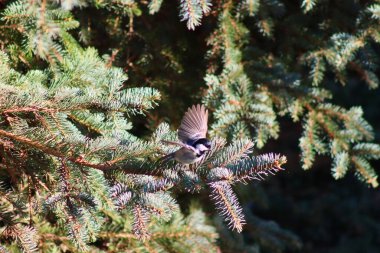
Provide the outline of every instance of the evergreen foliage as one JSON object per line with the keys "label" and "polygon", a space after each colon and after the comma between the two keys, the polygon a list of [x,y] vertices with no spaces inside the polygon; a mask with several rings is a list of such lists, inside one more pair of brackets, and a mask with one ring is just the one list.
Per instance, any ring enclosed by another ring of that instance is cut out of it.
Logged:
{"label": "evergreen foliage", "polygon": [[[299,249],[302,244],[297,236],[273,222],[263,220],[250,213],[250,207],[245,206],[235,185],[265,178],[282,170],[286,160],[285,155],[252,153],[254,145],[262,149],[270,139],[276,139],[287,130],[280,127],[281,118],[288,117],[302,125],[303,130],[299,139],[302,169],[308,170],[315,164],[317,155],[331,156],[331,175],[340,180],[351,170],[363,181],[374,188],[378,186],[377,173],[369,161],[380,158],[380,145],[376,144],[374,130],[364,117],[362,107],[356,106],[347,109],[335,103],[331,80],[344,86],[349,82],[351,74],[360,77],[372,90],[378,87],[378,55],[380,7],[377,1],[364,4],[354,1],[355,16],[342,8],[331,16],[318,15],[337,3],[304,0],[297,3],[297,11],[293,11],[294,4],[284,0],[211,0],[182,0],[177,3],[175,19],[163,12],[168,1],[159,0],[139,1],[130,0],[94,1],[75,0],[41,1],[18,0],[1,3],[0,40],[0,239],[0,252],[124,252],[217,252],[226,244],[226,251],[261,252],[261,248],[274,252]],[[159,164],[157,160],[176,148],[163,144],[163,140],[176,140],[176,134],[154,109],[159,104],[170,108],[163,116],[178,121],[187,102],[174,92],[181,92],[191,99],[202,94],[202,101],[212,113],[210,128],[213,149],[199,162],[188,166],[177,163]],[[186,211],[180,209],[178,194],[189,193],[197,196],[204,191],[219,215],[211,224],[202,208],[193,203]],[[204,76],[204,88],[197,87],[192,56],[202,58],[204,52],[207,65],[197,68],[197,75]],[[206,49],[199,53],[185,37],[192,32],[194,29]],[[241,233],[245,228],[259,245],[247,246]],[[171,25],[155,24],[156,16],[160,21]],[[177,28],[176,22],[188,29]]]}
{"label": "evergreen foliage", "polygon": [[[1,126],[0,130],[2,179],[8,183],[2,189],[2,239],[16,242],[25,252],[35,252],[40,248],[52,251],[68,249],[88,251],[93,247],[89,243],[99,241],[110,250],[122,251],[126,247],[139,247],[139,240],[149,252],[151,247],[165,251],[187,252],[186,247],[207,252],[213,250],[216,236],[213,228],[205,224],[204,214],[198,210],[191,211],[187,218],[180,216],[177,202],[170,193],[172,189],[194,191],[208,187],[219,211],[226,218],[231,228],[241,232],[244,220],[237,197],[230,186],[236,182],[259,178],[268,173],[277,172],[286,161],[285,157],[274,155],[248,158],[253,143],[247,140],[239,140],[229,145],[222,139],[214,139],[212,151],[200,162],[191,166],[176,164],[163,166],[154,162],[158,158],[172,149],[163,145],[161,141],[175,136],[167,124],[160,125],[149,140],[140,139],[130,133],[132,126],[130,116],[143,115],[157,104],[161,94],[155,89],[147,87],[131,88],[122,87],[127,78],[121,69],[108,66],[93,48],[83,49],[67,31],[78,26],[68,11],[81,3],[71,3],[61,2],[61,6],[44,1],[31,4],[26,1],[18,1],[8,5],[2,14],[4,23],[11,26],[11,34],[19,32],[18,37],[8,43],[1,55],[0,80],[1,95],[0,100]],[[183,2],[190,9],[200,7],[202,12],[209,11],[209,2]],[[184,14],[190,28],[194,28],[201,19],[194,14]],[[33,64],[43,59],[49,64],[42,68],[33,68]],[[21,62],[29,68],[26,72],[15,69]],[[177,239],[171,242],[163,242],[173,236]],[[113,244],[114,238],[121,238],[120,242]],[[126,246],[122,243],[125,237],[128,242]],[[195,246],[189,242],[199,240]],[[62,244],[52,243],[59,240]]]}
{"label": "evergreen foliage", "polygon": [[[223,64],[210,67],[205,79],[208,89],[204,102],[210,107],[215,108],[215,122],[212,126],[214,135],[223,136],[229,139],[244,137],[254,137],[258,147],[263,147],[270,138],[278,138],[279,131],[278,115],[290,115],[295,122],[302,119],[303,131],[300,141],[302,167],[307,170],[313,166],[316,154],[330,154],[333,160],[332,174],[337,179],[343,177],[349,167],[353,168],[360,179],[374,187],[378,186],[377,175],[368,160],[377,159],[375,154],[380,151],[380,145],[370,142],[374,140],[373,129],[363,117],[363,110],[359,107],[345,109],[331,103],[332,93],[322,85],[326,71],[330,69],[344,86],[346,79],[345,69],[349,67],[360,74],[370,88],[378,88],[378,79],[373,71],[377,68],[373,44],[378,42],[377,38],[379,29],[375,14],[369,17],[368,12],[375,13],[376,5],[372,5],[360,12],[357,21],[357,30],[354,34],[344,33],[333,33],[325,45],[318,45],[318,50],[310,50],[299,57],[300,62],[309,66],[309,74],[302,72],[294,73],[287,71],[284,67],[288,62],[280,58],[268,59],[275,57],[261,52],[253,52],[253,45],[248,43],[250,32],[245,24],[245,12],[237,10],[233,1],[226,1],[220,13],[217,30],[209,37],[210,50],[208,54],[222,60]],[[259,20],[257,24],[260,32],[264,35],[275,39],[272,30],[274,17],[280,19],[273,12],[273,19],[269,16],[265,21]],[[301,6],[305,12],[313,11],[318,1],[303,1]],[[261,62],[256,64],[249,59],[244,60],[244,53],[249,54],[259,54]],[[357,145],[372,146],[371,150],[360,155],[355,150]],[[254,12],[254,1],[247,3],[236,7],[250,10],[249,15]],[[270,8],[285,11],[282,2],[275,2]],[[331,29],[321,27],[322,31]],[[251,80],[257,81],[255,86]]]}

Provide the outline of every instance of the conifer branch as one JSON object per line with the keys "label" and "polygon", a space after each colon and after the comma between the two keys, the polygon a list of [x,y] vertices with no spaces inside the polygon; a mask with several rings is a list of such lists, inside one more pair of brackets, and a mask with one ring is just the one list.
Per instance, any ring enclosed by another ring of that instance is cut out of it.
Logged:
{"label": "conifer branch", "polygon": [[136,205],[133,209],[134,218],[133,229],[133,233],[140,239],[144,241],[148,239],[150,236],[147,226],[148,219],[147,212],[144,208],[139,205]]}
{"label": "conifer branch", "polygon": [[210,197],[214,200],[217,208],[220,214],[225,217],[228,222],[228,226],[234,230],[240,233],[242,230],[245,223],[244,217],[242,213],[242,209],[239,204],[237,198],[233,192],[229,184],[220,180],[219,182],[215,182],[209,184],[212,190]]}
{"label": "conifer branch", "polygon": [[257,180],[263,179],[263,176],[268,176],[269,174],[273,174],[279,171],[284,170],[281,166],[286,163],[286,157],[275,154],[270,153],[263,155],[254,157],[239,161],[237,164],[226,167],[233,172],[235,180],[241,181],[252,179],[259,179]]}
{"label": "conifer branch", "polygon": [[242,4],[244,9],[246,9],[248,12],[250,16],[251,16],[255,15],[258,11],[260,6],[260,0],[244,0]]}
{"label": "conifer branch", "polygon": [[25,252],[30,253],[39,251],[38,250],[38,238],[37,231],[32,227],[27,226],[19,224],[14,225],[6,227],[2,232],[2,236],[4,236],[10,238],[14,238],[24,251]]}
{"label": "conifer branch", "polygon": [[116,166],[114,165],[122,159],[117,159],[102,163],[92,163],[83,159],[80,155],[76,157],[67,155],[54,148],[44,145],[37,141],[35,141],[25,137],[16,135],[14,134],[0,129],[0,135],[29,146],[36,149],[40,150],[47,154],[70,161],[78,165],[89,167],[100,170],[104,171],[105,170],[110,170],[120,168],[125,172],[123,173],[132,174],[141,174],[145,175],[149,174],[153,175],[158,176],[162,175],[162,172],[158,171],[152,171],[146,170],[139,168],[135,168],[127,166],[122,166],[118,165]]}
{"label": "conifer branch", "polygon": [[220,167],[224,167],[229,164],[232,164],[238,161],[247,157],[248,157],[249,152],[250,154],[254,145],[254,144],[251,140],[247,139],[242,139],[244,140],[238,140],[231,145],[227,147],[227,148],[223,153],[219,155],[219,159],[213,160],[213,164],[218,166]]}
{"label": "conifer branch", "polygon": [[303,0],[301,7],[302,7],[305,13],[308,12],[313,9],[316,4],[317,0]]}
{"label": "conifer branch", "polygon": [[[194,30],[197,25],[199,27],[202,16],[202,11],[203,11],[202,7],[204,8],[199,0],[181,0],[180,8],[181,6],[180,16],[182,17],[181,21],[187,21],[187,26],[189,30]],[[208,0],[203,0],[206,1]]]}
{"label": "conifer branch", "polygon": [[358,173],[357,173],[360,178],[364,181],[369,184],[374,188],[376,188],[379,184],[377,180],[378,177],[376,173],[370,165],[365,159],[359,157],[353,156],[351,159],[351,160],[356,168]]}
{"label": "conifer branch", "polygon": [[332,172],[333,172],[333,176],[335,179],[339,179],[343,177],[346,173],[348,169],[349,161],[349,157],[347,153],[343,151],[343,152],[338,153],[334,158],[334,162]]}

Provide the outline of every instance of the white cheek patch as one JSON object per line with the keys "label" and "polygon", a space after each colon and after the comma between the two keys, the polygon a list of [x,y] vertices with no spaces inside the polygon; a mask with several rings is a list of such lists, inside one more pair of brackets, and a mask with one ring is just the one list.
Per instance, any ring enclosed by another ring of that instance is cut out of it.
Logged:
{"label": "white cheek patch", "polygon": [[210,149],[208,148],[202,144],[199,144],[195,147],[202,152],[203,151],[207,151]]}

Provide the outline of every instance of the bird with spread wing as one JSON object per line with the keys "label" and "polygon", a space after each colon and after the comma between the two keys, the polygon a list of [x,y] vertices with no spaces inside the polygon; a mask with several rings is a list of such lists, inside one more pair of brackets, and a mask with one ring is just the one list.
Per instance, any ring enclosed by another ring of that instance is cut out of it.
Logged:
{"label": "bird with spread wing", "polygon": [[165,141],[165,143],[182,147],[174,152],[167,155],[159,160],[161,162],[165,162],[169,161],[173,159],[181,163],[186,164],[191,164],[200,161],[204,156],[211,148],[211,143],[206,137],[208,126],[208,112],[203,105],[193,105],[185,114],[183,118],[180,126],[178,130],[178,138],[181,142]]}

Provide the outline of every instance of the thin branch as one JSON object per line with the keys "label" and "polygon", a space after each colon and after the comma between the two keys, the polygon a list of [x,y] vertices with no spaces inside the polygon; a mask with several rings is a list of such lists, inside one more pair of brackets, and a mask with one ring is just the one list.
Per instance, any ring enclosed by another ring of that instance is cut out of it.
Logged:
{"label": "thin branch", "polygon": [[102,163],[92,163],[84,159],[80,156],[69,156],[65,154],[54,148],[46,146],[38,142],[25,137],[16,135],[14,134],[0,129],[0,136],[8,137],[13,140],[24,144],[36,149],[40,150],[49,155],[56,156],[54,157],[65,159],[78,165],[89,167],[103,171],[108,170],[115,169],[119,169],[123,170],[126,174],[137,174],[157,176],[162,176],[162,172],[158,170],[150,171],[152,170],[145,170],[141,168],[124,167],[121,165],[116,166],[115,163],[119,160],[110,161]]}

